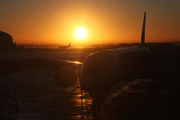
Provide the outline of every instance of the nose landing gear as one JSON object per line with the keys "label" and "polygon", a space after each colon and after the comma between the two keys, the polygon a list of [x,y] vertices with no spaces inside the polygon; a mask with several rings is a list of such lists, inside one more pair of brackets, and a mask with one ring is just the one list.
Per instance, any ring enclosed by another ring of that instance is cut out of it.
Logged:
{"label": "nose landing gear", "polygon": [[101,106],[101,101],[99,95],[100,94],[95,94],[95,96],[92,101],[92,107],[98,106],[96,107]]}

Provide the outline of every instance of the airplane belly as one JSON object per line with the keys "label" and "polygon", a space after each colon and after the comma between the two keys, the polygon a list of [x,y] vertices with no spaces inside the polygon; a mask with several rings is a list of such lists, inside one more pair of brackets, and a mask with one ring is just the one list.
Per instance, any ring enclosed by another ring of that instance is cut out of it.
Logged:
{"label": "airplane belly", "polygon": [[99,93],[108,89],[112,87],[120,82],[124,81],[127,77],[127,76],[131,74],[127,74],[132,70],[127,67],[126,68],[126,64],[123,65],[123,67],[121,63],[120,65],[122,66],[115,67],[110,73],[102,75],[97,76],[93,76],[90,72],[90,74],[87,73],[87,76],[83,74],[81,75],[80,80],[81,85],[82,89],[86,90],[86,91],[95,93]]}
{"label": "airplane belly", "polygon": [[116,84],[118,76],[114,75],[116,76],[106,76],[94,78],[93,77],[91,78],[81,78],[85,80],[82,82],[81,80],[81,84],[82,88],[83,89],[89,92],[98,93],[108,89]]}

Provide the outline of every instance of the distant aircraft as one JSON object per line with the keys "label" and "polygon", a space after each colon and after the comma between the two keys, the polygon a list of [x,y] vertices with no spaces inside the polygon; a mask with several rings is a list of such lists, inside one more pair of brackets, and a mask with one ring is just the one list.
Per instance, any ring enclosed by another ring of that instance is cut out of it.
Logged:
{"label": "distant aircraft", "polygon": [[70,47],[71,47],[71,41],[68,46],[60,46],[57,48],[62,49],[66,49]]}

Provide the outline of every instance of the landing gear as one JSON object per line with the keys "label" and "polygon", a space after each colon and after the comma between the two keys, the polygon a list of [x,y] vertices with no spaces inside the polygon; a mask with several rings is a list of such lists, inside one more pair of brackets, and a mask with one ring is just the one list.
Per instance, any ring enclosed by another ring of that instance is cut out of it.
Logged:
{"label": "landing gear", "polygon": [[95,94],[95,96],[92,101],[92,107],[96,106],[100,106],[101,105],[101,101],[99,97],[99,94]]}
{"label": "landing gear", "polygon": [[92,102],[92,106],[100,106],[101,105],[101,101],[99,99],[95,100],[97,99],[93,99]]}

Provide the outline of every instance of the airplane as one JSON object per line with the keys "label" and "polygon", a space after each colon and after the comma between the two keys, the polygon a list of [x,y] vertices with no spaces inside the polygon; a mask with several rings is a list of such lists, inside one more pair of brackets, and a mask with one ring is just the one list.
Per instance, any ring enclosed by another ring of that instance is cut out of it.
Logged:
{"label": "airplane", "polygon": [[[148,49],[149,48],[144,47],[145,37],[145,31],[146,15],[146,11],[144,14],[143,26],[142,28],[141,41],[140,45],[136,47],[132,47],[115,49],[111,49],[107,50],[99,51],[92,53],[84,59],[83,63],[73,63],[81,66],[79,71],[75,70],[71,67],[63,68],[58,72],[56,73],[55,80],[57,84],[61,87],[67,87],[73,85],[77,80],[79,78],[80,83],[82,90],[84,90],[88,92],[98,94],[112,87],[122,81],[125,81],[129,79],[129,76],[132,76],[133,80],[138,77],[142,77],[141,76],[134,73],[139,73],[140,75],[140,72],[143,68],[141,67],[143,67],[141,63],[143,62],[141,58],[144,54],[148,54],[150,53]],[[72,62],[69,63],[73,64]]]}
{"label": "airplane", "polygon": [[62,49],[66,49],[70,47],[71,47],[71,41],[68,46],[60,46],[57,48]]}
{"label": "airplane", "polygon": [[[145,31],[146,17],[146,13],[145,11],[144,16],[142,29],[141,38],[141,42],[139,46],[133,47],[110,49],[99,51],[92,53],[86,57],[82,63],[81,62],[64,60],[58,59],[49,58],[40,56],[35,56],[35,57],[43,59],[48,59],[53,61],[57,61],[57,62],[69,64],[69,66],[61,68],[56,74],[55,76],[55,80],[56,84],[60,87],[65,88],[69,87],[75,84],[78,78],[81,86],[81,89],[94,94],[96,96],[104,91],[105,91],[117,84],[124,81],[135,80],[133,79],[139,78],[139,79],[143,77],[142,73],[143,69],[143,56],[149,54],[150,52],[148,48],[144,47],[145,39]],[[65,48],[69,47],[71,43],[69,43],[69,46],[62,47]],[[59,48],[61,48],[60,45]],[[23,54],[26,55],[28,54]],[[33,55],[28,55],[31,56]],[[96,99],[97,101],[97,96]]]}

